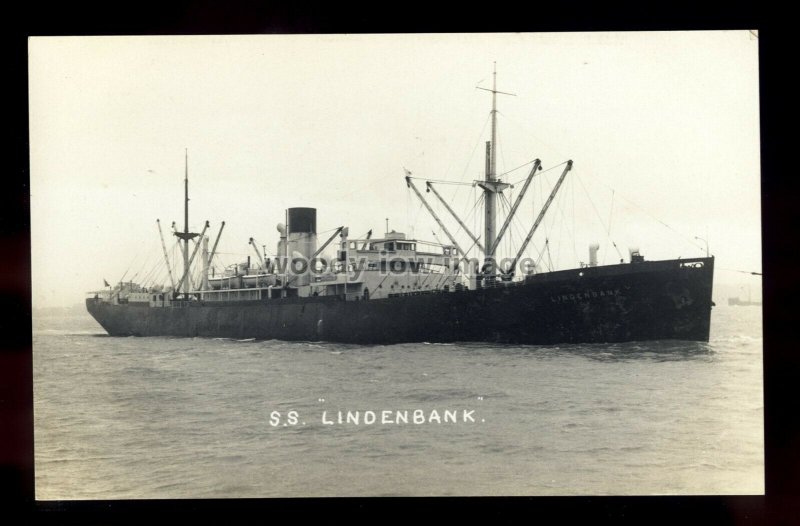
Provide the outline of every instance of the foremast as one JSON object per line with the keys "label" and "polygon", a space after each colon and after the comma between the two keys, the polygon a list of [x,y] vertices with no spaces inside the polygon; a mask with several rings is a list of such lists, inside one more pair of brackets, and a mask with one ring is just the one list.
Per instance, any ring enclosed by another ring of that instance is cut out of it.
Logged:
{"label": "foremast", "polygon": [[[183,255],[184,265],[184,272],[178,288],[182,288],[184,297],[188,297],[189,291],[190,260],[189,255],[189,241],[201,235],[198,233],[189,232],[189,207],[188,184],[188,149],[185,149],[185,177],[184,181],[185,185],[184,214],[184,227],[183,232],[174,231],[174,235],[182,241],[181,247]],[[178,290],[174,292],[176,296],[182,291]]]}

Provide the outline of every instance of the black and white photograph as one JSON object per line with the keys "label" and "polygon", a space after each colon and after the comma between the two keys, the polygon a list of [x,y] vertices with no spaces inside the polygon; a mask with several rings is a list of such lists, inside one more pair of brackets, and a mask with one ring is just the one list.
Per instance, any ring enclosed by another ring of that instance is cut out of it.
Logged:
{"label": "black and white photograph", "polygon": [[36,501],[345,497],[765,495],[764,442],[759,36],[756,30],[541,33],[321,34],[30,37],[28,43],[32,339],[35,494]]}

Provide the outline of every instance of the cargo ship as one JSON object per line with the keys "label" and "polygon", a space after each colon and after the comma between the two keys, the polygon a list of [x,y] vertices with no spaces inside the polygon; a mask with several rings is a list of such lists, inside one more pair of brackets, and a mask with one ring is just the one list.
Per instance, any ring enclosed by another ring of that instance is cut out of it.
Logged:
{"label": "cargo ship", "polygon": [[[492,88],[480,88],[492,93],[491,140],[486,141],[485,176],[473,183],[482,190],[483,233],[473,233],[439,193],[435,181],[425,181],[425,194],[433,194],[472,242],[465,251],[417,186],[418,179],[405,170],[405,182],[446,235],[448,243],[407,238],[404,233],[388,230],[381,236],[350,237],[348,226],[340,226],[318,246],[317,210],[305,207],[289,208],[277,229],[279,237],[273,258],[262,253],[251,237],[256,257],[216,273],[213,264],[224,221],[210,250],[209,222],[200,232],[189,232],[188,158],[186,162],[183,231],[172,228],[183,257],[182,269],[172,269],[160,225],[161,242],[169,275],[169,284],[152,285],[124,281],[89,294],[85,302],[88,311],[110,336],[152,336],[248,338],[375,344],[414,342],[481,342],[527,344],[597,343],[657,340],[709,341],[714,256],[647,261],[637,249],[630,249],[629,260],[609,265],[597,264],[598,244],[590,244],[588,262],[571,269],[541,271],[535,260],[525,257],[526,250],[573,165],[572,159],[561,164],[562,171],[521,245],[510,256],[500,259],[498,249],[533,179],[542,169],[539,158],[530,163],[531,169],[499,229],[497,204],[510,185],[496,171],[497,95],[495,70]],[[334,243],[336,256],[327,261],[321,253]]]}

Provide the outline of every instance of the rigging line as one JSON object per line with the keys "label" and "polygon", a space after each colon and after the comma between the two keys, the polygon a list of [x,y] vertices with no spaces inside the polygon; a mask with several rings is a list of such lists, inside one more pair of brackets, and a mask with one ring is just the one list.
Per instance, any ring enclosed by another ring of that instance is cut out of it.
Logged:
{"label": "rigging line", "polygon": [[157,285],[161,285],[163,290],[163,286],[167,279],[168,275],[166,269],[166,262],[162,262],[161,268],[158,273],[154,276],[152,280],[153,282],[153,286]]}
{"label": "rigging line", "polygon": [[[478,216],[475,212],[486,196],[485,196],[482,191],[480,197],[473,199],[472,208],[470,208],[464,216],[466,219],[468,222],[471,215],[472,218],[472,230],[474,233],[477,228],[476,225]],[[472,195],[474,196],[477,191],[477,187],[473,187]]]}
{"label": "rigging line", "polygon": [[[476,224],[477,224],[479,214],[475,213],[478,207],[483,201],[485,197],[483,193],[481,193],[480,197],[478,197],[472,207],[469,211],[465,216],[466,220],[465,222],[469,220],[470,216],[473,218],[473,233],[477,230]],[[461,227],[459,225],[459,229],[455,232],[459,232]]]}
{"label": "rigging line", "polygon": [[406,185],[406,204],[405,202],[406,208],[406,222],[407,228],[411,231],[412,235],[411,234],[412,239],[414,238],[413,231],[411,213],[411,191],[409,185]]}
{"label": "rigging line", "polygon": [[583,183],[579,174],[577,178],[580,183],[585,193],[601,224],[604,229],[607,229],[605,222],[603,222],[602,218],[590,195],[583,184]]}
{"label": "rigging line", "polygon": [[[512,231],[515,232],[519,239],[524,239],[527,237],[527,233],[525,227],[520,223],[518,218],[514,217],[511,223]],[[523,253],[527,253],[528,247],[526,247],[526,251]],[[529,247],[531,246],[529,243]]]}
{"label": "rigging line", "polygon": [[[568,244],[562,240],[572,237],[572,230],[571,223],[567,215],[566,209],[568,201],[568,196],[561,199],[562,195],[567,196],[567,188],[564,188],[564,193],[558,195],[551,206],[556,205],[556,210],[558,214],[554,214],[553,220],[551,223],[551,227],[557,220],[560,224],[560,230],[558,238],[555,243],[558,245],[558,256],[560,256],[561,249]],[[549,248],[549,244],[548,242],[547,252],[548,258],[552,268],[552,252]],[[553,232],[551,230],[548,234],[548,240]],[[560,217],[560,221],[556,216],[556,215]],[[560,260],[557,256],[557,261],[561,261]],[[563,234],[560,232],[566,232]]]}
{"label": "rigging line", "polygon": [[149,270],[145,276],[143,276],[142,280],[142,284],[145,288],[149,288],[154,270],[158,267],[151,266]]}
{"label": "rigging line", "polygon": [[[450,199],[450,202],[453,203],[457,202],[457,199],[460,194],[460,190],[465,185],[460,185],[456,187]],[[469,203],[468,199],[465,203],[465,208]],[[470,186],[474,187],[474,183],[469,183]],[[459,225],[459,228],[461,228],[461,225]],[[463,217],[463,213],[462,211],[462,215]]]}
{"label": "rigging line", "polygon": [[[470,203],[470,202],[474,202],[474,190],[475,186],[473,186],[472,199],[465,199],[464,206],[459,217],[465,218],[463,222],[465,226],[468,221],[469,221],[468,210]],[[459,224],[459,228],[456,232],[460,231],[462,228],[461,224]],[[466,231],[466,227],[462,227],[465,229]],[[455,198],[455,194],[453,197]]]}
{"label": "rigging line", "polygon": [[133,275],[135,276],[141,273],[143,268],[146,266],[149,260],[152,253],[152,250],[150,253],[146,253],[146,254],[136,273]]}
{"label": "rigging line", "polygon": [[[499,194],[503,196],[503,210],[509,210],[505,214],[507,218],[511,212],[511,202],[513,198],[513,190],[509,189],[510,196]],[[505,249],[507,253],[513,252],[514,246],[514,232],[512,229],[508,234],[508,239],[504,240]]]}
{"label": "rigging line", "polygon": [[609,211],[608,228],[607,233],[610,238],[611,223],[612,221],[614,198],[615,191],[612,188],[612,194],[610,207]]}
{"label": "rigging line", "polygon": [[762,276],[763,275],[761,272],[749,271],[740,270],[734,269],[720,268],[718,267],[719,270],[741,273],[745,274]]}
{"label": "rigging line", "polygon": [[[693,246],[701,250],[704,250],[704,247],[700,245],[695,243],[689,236],[675,229],[658,218],[650,212],[624,196],[621,194],[621,198],[633,206],[644,212],[648,215],[653,219],[669,229],[683,237],[685,240]],[[606,184],[601,181],[598,182],[613,192],[615,190]]]}
{"label": "rigging line", "polygon": [[[508,232],[508,239],[504,239],[504,248],[509,255],[514,253],[514,229],[506,231]],[[511,203],[511,198],[501,193],[502,199],[503,210],[506,211],[506,217],[510,214],[513,207]],[[511,219],[512,223],[517,220],[516,213]]]}
{"label": "rigging line", "polygon": [[[481,196],[473,205],[469,212],[464,216],[468,222],[470,216],[484,197],[482,193]],[[458,229],[455,231],[454,236],[458,234],[462,229],[462,225],[459,225]],[[475,243],[473,243],[473,246],[475,246]]]}
{"label": "rigging line", "polygon": [[[122,283],[122,281],[131,269],[132,268],[134,263],[138,258],[141,252],[137,252],[133,259],[126,270],[122,277],[121,279],[120,277],[119,283]],[[132,280],[133,279],[129,280],[132,281]]]}
{"label": "rigging line", "polygon": [[160,273],[154,276],[149,284],[150,289],[155,287],[161,283],[160,279],[159,279],[161,274]]}
{"label": "rigging line", "polygon": [[447,280],[447,274],[446,272],[442,272],[439,278],[436,282],[434,286],[437,289],[437,291],[442,282]]}
{"label": "rigging line", "polygon": [[152,279],[153,275],[157,273],[160,273],[161,269],[165,264],[162,258],[160,261],[156,262],[156,264],[150,267],[150,271],[148,272],[144,278],[145,281]]}
{"label": "rigging line", "polygon": [[567,157],[563,152],[547,143],[532,132],[530,128],[515,119],[511,116],[505,116],[508,121],[509,122],[516,125],[521,128],[522,128],[525,133],[528,134],[548,148],[552,150],[558,154],[562,157]]}
{"label": "rigging line", "polygon": [[140,274],[144,271],[149,267],[151,269],[147,273],[142,279],[143,283],[146,282],[152,272],[153,268],[153,264],[151,262],[152,257],[155,251],[156,252],[158,247],[154,246],[151,250],[142,264],[140,268],[134,276],[136,276]]}
{"label": "rigging line", "polygon": [[[506,213],[506,218],[511,212],[511,200],[504,194],[500,194],[502,198],[500,202],[503,206],[503,210],[509,210]],[[509,231],[509,235],[508,239],[505,244],[505,248],[509,253],[513,253],[514,241],[514,231],[513,229]],[[510,219],[512,223],[517,220],[516,215]]]}
{"label": "rigging line", "polygon": [[[497,175],[496,177],[499,178],[514,172],[514,171],[518,170],[535,162],[535,160],[531,160],[531,161],[525,163],[512,169],[505,172]],[[511,184],[516,185],[528,178],[526,177],[524,178],[523,178],[518,181],[510,183]]]}
{"label": "rigging line", "polygon": [[[581,262],[576,245],[577,241],[576,211],[575,198],[575,185],[571,180],[567,183],[569,186],[569,192],[572,206],[571,208],[572,216],[570,236],[572,241],[573,255],[576,262]],[[568,221],[566,217],[567,212],[565,210],[568,205],[566,202],[560,201],[563,206],[559,207],[564,223]],[[557,261],[559,261],[561,244],[557,253]],[[601,222],[601,223],[605,231],[605,225]],[[560,236],[561,229],[559,232],[559,238]]]}
{"label": "rigging line", "polygon": [[[562,221],[558,223],[559,227],[558,233],[556,238],[560,240],[563,239],[563,233],[565,221]],[[563,244],[559,241],[557,246],[556,259],[557,263],[561,261],[561,257],[560,255]]]}
{"label": "rigging line", "polygon": [[[551,207],[555,207],[551,216],[544,218],[543,223],[546,245],[542,250],[547,254],[550,261],[550,265],[552,265],[552,258],[549,241],[551,237],[557,240],[556,245],[556,261],[560,261],[560,256],[561,250],[565,244],[563,240],[568,236],[564,234],[565,229],[569,234],[569,222],[564,211],[564,204],[560,193],[552,202]],[[558,225],[558,230],[556,234],[554,225]],[[565,187],[564,192],[567,192]]]}
{"label": "rigging line", "polygon": [[[172,254],[174,257],[175,247],[177,244],[178,240],[176,239],[174,244],[170,247],[170,251],[168,251],[164,264],[168,274],[173,267],[172,262],[175,259],[170,259],[169,255]],[[168,275],[163,277],[162,282],[166,282]]]}
{"label": "rigging line", "polygon": [[497,143],[497,151],[498,149],[501,155],[501,158],[503,169],[507,166],[505,162],[504,155],[504,151],[502,148],[502,142],[498,138]]}
{"label": "rigging line", "polygon": [[[532,194],[531,203],[532,206],[531,211],[531,223],[535,222],[536,214],[536,197],[543,194],[541,188],[542,183],[540,178],[539,183],[539,189],[537,193],[536,184],[533,185],[531,189]],[[537,257],[534,263],[534,270],[541,268],[540,265],[544,255],[544,249],[540,250],[532,239],[528,247],[526,247],[526,253],[531,247],[535,252]],[[542,227],[543,226],[545,233],[545,240],[549,239],[549,228],[547,224],[547,218],[544,218]],[[518,228],[522,228],[522,236],[528,236],[523,226]]]}
{"label": "rigging line", "polygon": [[[509,225],[511,230],[507,230],[510,237],[516,234],[521,236],[521,240],[525,238],[524,229],[519,223],[519,218],[515,215],[512,219],[511,223]],[[510,243],[506,243],[504,248],[508,249],[511,248],[509,252],[514,253],[513,247],[515,246],[513,243],[513,237],[509,238]],[[503,194],[501,194],[502,198],[501,203],[505,204],[507,203],[510,207],[510,202],[507,197]],[[513,230],[517,228],[517,231]]]}
{"label": "rigging line", "polygon": [[[563,244],[562,240],[564,237],[561,233],[566,229],[569,234],[572,242],[573,254],[575,261],[580,261],[576,246],[577,238],[577,232],[575,222],[574,189],[574,185],[568,187],[572,200],[572,211],[573,213],[571,222],[567,217],[569,202],[566,196],[568,192],[566,189],[556,197],[554,202],[558,203],[558,209],[562,220],[559,225],[559,231],[556,258],[556,262],[561,262],[560,255]],[[557,267],[553,265],[551,252],[548,247],[548,258],[550,258],[552,269]],[[566,184],[571,184],[571,181]]]}
{"label": "rigging line", "polygon": [[[470,200],[474,203],[477,203],[477,200],[476,187],[473,187],[472,192],[472,199]],[[472,221],[473,225],[473,230],[471,231],[476,232],[477,217],[473,215]],[[467,222],[468,221],[470,220],[469,216],[465,216]]]}
{"label": "rigging line", "polygon": [[544,250],[540,251],[537,250],[538,256],[536,261],[534,265],[536,266],[534,267],[540,267],[544,254]]}
{"label": "rigging line", "polygon": [[[556,242],[556,262],[561,262],[561,251],[565,244],[563,241],[566,237],[564,234],[565,229],[569,234],[569,222],[566,216],[565,207],[567,206],[565,202],[566,198],[560,197],[564,194],[559,193],[554,200],[551,206],[555,205],[556,209],[549,222],[545,219],[544,224],[546,240],[547,244],[545,248],[550,264],[549,268],[552,270],[554,266],[552,262],[552,252],[550,248],[549,239],[554,232],[554,226],[557,222],[558,227],[558,231],[555,236]],[[566,194],[567,190],[562,191]],[[574,239],[573,241],[573,250],[574,248]],[[560,217],[560,222],[557,218]]]}
{"label": "rigging line", "polygon": [[[610,232],[612,225],[613,206],[614,204],[615,191],[611,188],[612,194],[610,207],[609,214],[609,218],[607,230],[607,238],[611,243],[620,258],[624,259],[616,243],[611,237]],[[603,265],[605,262],[608,251],[604,251],[603,260]]]}
{"label": "rigging line", "polygon": [[[543,221],[545,230],[545,239],[543,248],[540,254],[540,260],[543,261],[548,271],[551,272],[554,270],[551,253],[549,240],[553,225],[556,221],[555,214],[551,220],[549,226],[545,217]],[[563,211],[563,204],[559,194],[554,202],[561,217],[562,221],[559,221],[559,237],[562,237],[561,233],[567,221]],[[560,240],[558,246],[560,254],[561,243]],[[547,255],[547,261],[544,261],[544,256]],[[542,198],[546,194],[542,191]],[[549,185],[549,181],[545,181]],[[544,204],[543,200],[542,207]]]}
{"label": "rigging line", "polygon": [[460,180],[463,181],[469,169],[470,164],[481,141],[485,130],[491,116],[491,113],[487,114],[487,115],[483,125],[474,145],[472,152],[468,158],[467,162],[461,177]]}
{"label": "rigging line", "polygon": [[[510,240],[510,250],[511,254],[515,254],[515,247],[521,246],[521,245],[524,240],[523,234],[518,234],[518,232],[513,229],[510,232],[511,235]],[[525,252],[530,258],[530,254],[528,252],[529,248],[527,246]]]}
{"label": "rigging line", "polygon": [[430,276],[434,274],[432,267],[428,266],[426,266],[426,268],[428,271],[428,272],[425,278],[420,285],[420,288],[422,288],[426,283]]}
{"label": "rigging line", "polygon": [[[366,238],[368,231],[361,236],[357,238],[354,239],[359,240]],[[272,257],[277,257],[277,254],[274,256]]]}
{"label": "rigging line", "polygon": [[[413,230],[415,224],[419,221],[419,215],[423,205],[422,201],[420,200],[415,214],[410,218],[412,222],[408,224],[410,225]],[[411,190],[407,185],[407,194],[409,197],[409,203],[411,202],[410,198],[410,194]],[[412,235],[412,238],[416,237]]]}
{"label": "rigging line", "polygon": [[409,176],[410,179],[414,179],[422,181],[431,182],[439,184],[445,184],[461,186],[471,186],[474,184],[471,182],[463,182],[444,180],[433,179],[418,177]]}
{"label": "rigging line", "polygon": [[143,277],[143,282],[146,283],[152,280],[154,275],[161,272],[161,268],[164,264],[164,260],[162,260],[150,268],[149,272]]}
{"label": "rigging line", "polygon": [[[549,171],[564,165],[569,161],[565,161],[549,168],[538,171],[535,175],[541,175]],[[504,173],[497,176],[498,178],[502,176],[517,170],[526,166],[533,163],[536,160],[532,160],[509,171]],[[526,177],[514,182],[509,183],[516,186],[527,179],[527,175]]]}
{"label": "rigging line", "polygon": [[441,279],[441,272],[430,273],[429,277],[432,276],[437,276],[431,281],[430,285],[430,289],[432,290],[436,290],[437,288],[438,283]]}
{"label": "rigging line", "polygon": [[129,281],[133,282],[137,277],[140,274],[141,270],[141,269],[137,270],[129,279]]}
{"label": "rigging line", "polygon": [[171,257],[170,262],[170,269],[177,269],[177,254],[179,247],[180,240],[176,238],[170,250]]}
{"label": "rigging line", "polygon": [[570,188],[570,192],[572,204],[572,240],[574,257],[576,262],[580,261],[577,251],[576,242],[577,233],[576,235],[575,215],[575,191],[574,185],[570,180],[569,184]]}
{"label": "rigging line", "polygon": [[[499,194],[500,198],[499,203],[500,207],[499,211],[507,215],[506,210],[507,210],[506,205],[507,198],[503,193]],[[503,239],[501,245],[502,243],[504,249],[507,244],[507,240]],[[496,255],[498,255],[502,252],[498,251],[497,250]]]}
{"label": "rigging line", "polygon": [[[542,268],[542,264],[547,267],[546,261],[544,261],[544,257],[546,250],[546,246],[548,242],[548,238],[545,238],[545,244],[541,250],[537,249],[538,256],[534,264],[536,268]],[[552,269],[547,268],[547,271],[550,271]]]}

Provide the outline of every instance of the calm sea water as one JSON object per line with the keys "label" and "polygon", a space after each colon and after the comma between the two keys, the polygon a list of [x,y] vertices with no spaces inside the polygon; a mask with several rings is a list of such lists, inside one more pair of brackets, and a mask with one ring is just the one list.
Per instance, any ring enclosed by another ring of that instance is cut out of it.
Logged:
{"label": "calm sea water", "polygon": [[[33,338],[36,499],[85,499],[429,495],[514,495],[759,494],[764,492],[763,455],[762,339],[760,307],[718,306],[713,310],[711,343],[663,342],[555,347],[417,344],[377,346],[208,339],[108,337],[89,316],[35,318]],[[360,424],[323,424],[323,410],[330,421],[347,411],[360,411]],[[434,409],[443,420],[445,411],[458,411],[458,423],[430,421]],[[409,413],[409,424],[395,423],[397,411]],[[374,411],[377,423],[363,424],[365,411]],[[425,423],[413,424],[413,410],[421,410]],[[390,423],[381,424],[382,411],[388,411]],[[464,409],[475,421],[463,421]]]}

